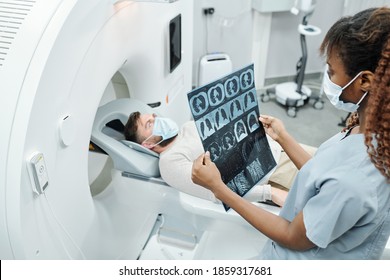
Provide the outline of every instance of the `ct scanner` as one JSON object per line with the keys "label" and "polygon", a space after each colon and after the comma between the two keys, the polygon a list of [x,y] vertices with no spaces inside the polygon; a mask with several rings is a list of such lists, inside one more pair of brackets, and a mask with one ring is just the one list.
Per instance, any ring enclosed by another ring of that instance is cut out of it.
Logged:
{"label": "ct scanner", "polygon": [[[0,259],[251,259],[258,255],[266,239],[233,211],[226,212],[221,205],[180,193],[163,182],[155,169],[155,158],[130,149],[129,167],[114,156],[124,153],[125,145],[108,133],[105,124],[112,119],[123,119],[128,109],[148,110],[171,117],[180,124],[191,119],[185,94],[191,90],[192,46],[192,1],[41,0],[4,0],[0,6],[0,129]],[[182,33],[181,62],[172,72],[169,66],[169,22],[181,14]],[[102,146],[108,154],[89,151],[91,140]],[[271,212],[278,213],[278,207],[258,204]],[[116,109],[108,110],[113,104]]]}

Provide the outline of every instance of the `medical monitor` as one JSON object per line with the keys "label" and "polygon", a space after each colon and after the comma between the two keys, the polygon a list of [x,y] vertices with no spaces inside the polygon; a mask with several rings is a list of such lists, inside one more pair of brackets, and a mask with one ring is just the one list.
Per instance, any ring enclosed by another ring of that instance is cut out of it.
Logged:
{"label": "medical monitor", "polygon": [[170,66],[170,73],[172,73],[176,67],[180,64],[181,60],[181,14],[179,14],[170,21],[169,26],[169,52],[170,58],[169,56]]}

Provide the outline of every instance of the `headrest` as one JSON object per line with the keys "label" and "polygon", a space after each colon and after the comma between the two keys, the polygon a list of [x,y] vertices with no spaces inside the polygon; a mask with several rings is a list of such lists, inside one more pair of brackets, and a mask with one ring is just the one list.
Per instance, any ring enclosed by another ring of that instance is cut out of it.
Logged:
{"label": "headrest", "polygon": [[130,148],[140,152],[145,153],[151,156],[153,156],[159,158],[159,154],[139,144],[138,143],[126,140],[121,140],[121,142]]}
{"label": "headrest", "polygon": [[112,121],[119,120],[122,124],[126,124],[129,116],[133,111],[138,111],[142,114],[146,113],[150,114],[155,112],[150,106],[138,100],[130,98],[122,98],[110,102],[98,108],[92,130],[91,140],[108,154],[112,159],[116,169],[127,172],[146,177],[160,177],[158,162],[159,164],[159,159],[158,154],[136,143],[130,141],[126,141],[123,134],[106,125]]}

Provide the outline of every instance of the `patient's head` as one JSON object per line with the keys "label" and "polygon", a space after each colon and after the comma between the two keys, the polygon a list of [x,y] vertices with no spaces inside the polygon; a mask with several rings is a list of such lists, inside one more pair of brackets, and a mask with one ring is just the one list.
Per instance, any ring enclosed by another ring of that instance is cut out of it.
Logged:
{"label": "patient's head", "polygon": [[[138,111],[130,114],[129,118],[125,126],[124,134],[126,139],[127,140],[135,142],[153,150],[158,153],[162,152],[169,144],[173,142],[178,131],[177,125],[170,119],[162,118],[157,117],[156,114],[142,114]],[[155,123],[159,123],[157,125],[160,127],[155,127]],[[165,133],[160,133],[162,129]]]}

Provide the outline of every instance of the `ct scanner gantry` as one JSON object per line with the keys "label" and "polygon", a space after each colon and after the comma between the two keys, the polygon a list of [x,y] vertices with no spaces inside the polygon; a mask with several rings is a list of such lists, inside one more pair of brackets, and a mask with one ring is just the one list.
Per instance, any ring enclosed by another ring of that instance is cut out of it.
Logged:
{"label": "ct scanner gantry", "polygon": [[[0,8],[0,72],[1,103],[0,172],[0,254],[2,259],[69,258],[106,258],[135,257],[126,255],[124,247],[132,246],[122,240],[133,238],[115,228],[116,219],[132,224],[131,215],[127,212],[115,217],[110,217],[115,208],[100,210],[98,203],[91,195],[89,177],[89,143],[95,115],[107,87],[115,73],[119,72],[127,83],[131,97],[147,103],[160,103],[159,112],[178,120],[189,120],[189,110],[185,110],[185,92],[191,88],[191,75],[184,75],[191,67],[192,35],[183,33],[182,44],[183,59],[175,72],[169,72],[169,21],[180,14],[183,28],[192,29],[192,1],[178,1],[171,3],[125,1],[93,0],[4,0]],[[37,153],[43,155],[49,183],[43,195],[38,195],[33,192],[34,187],[29,175],[27,166],[32,156]],[[132,214],[147,223],[146,216],[137,214],[138,210]],[[96,241],[102,248],[96,249]]]}

